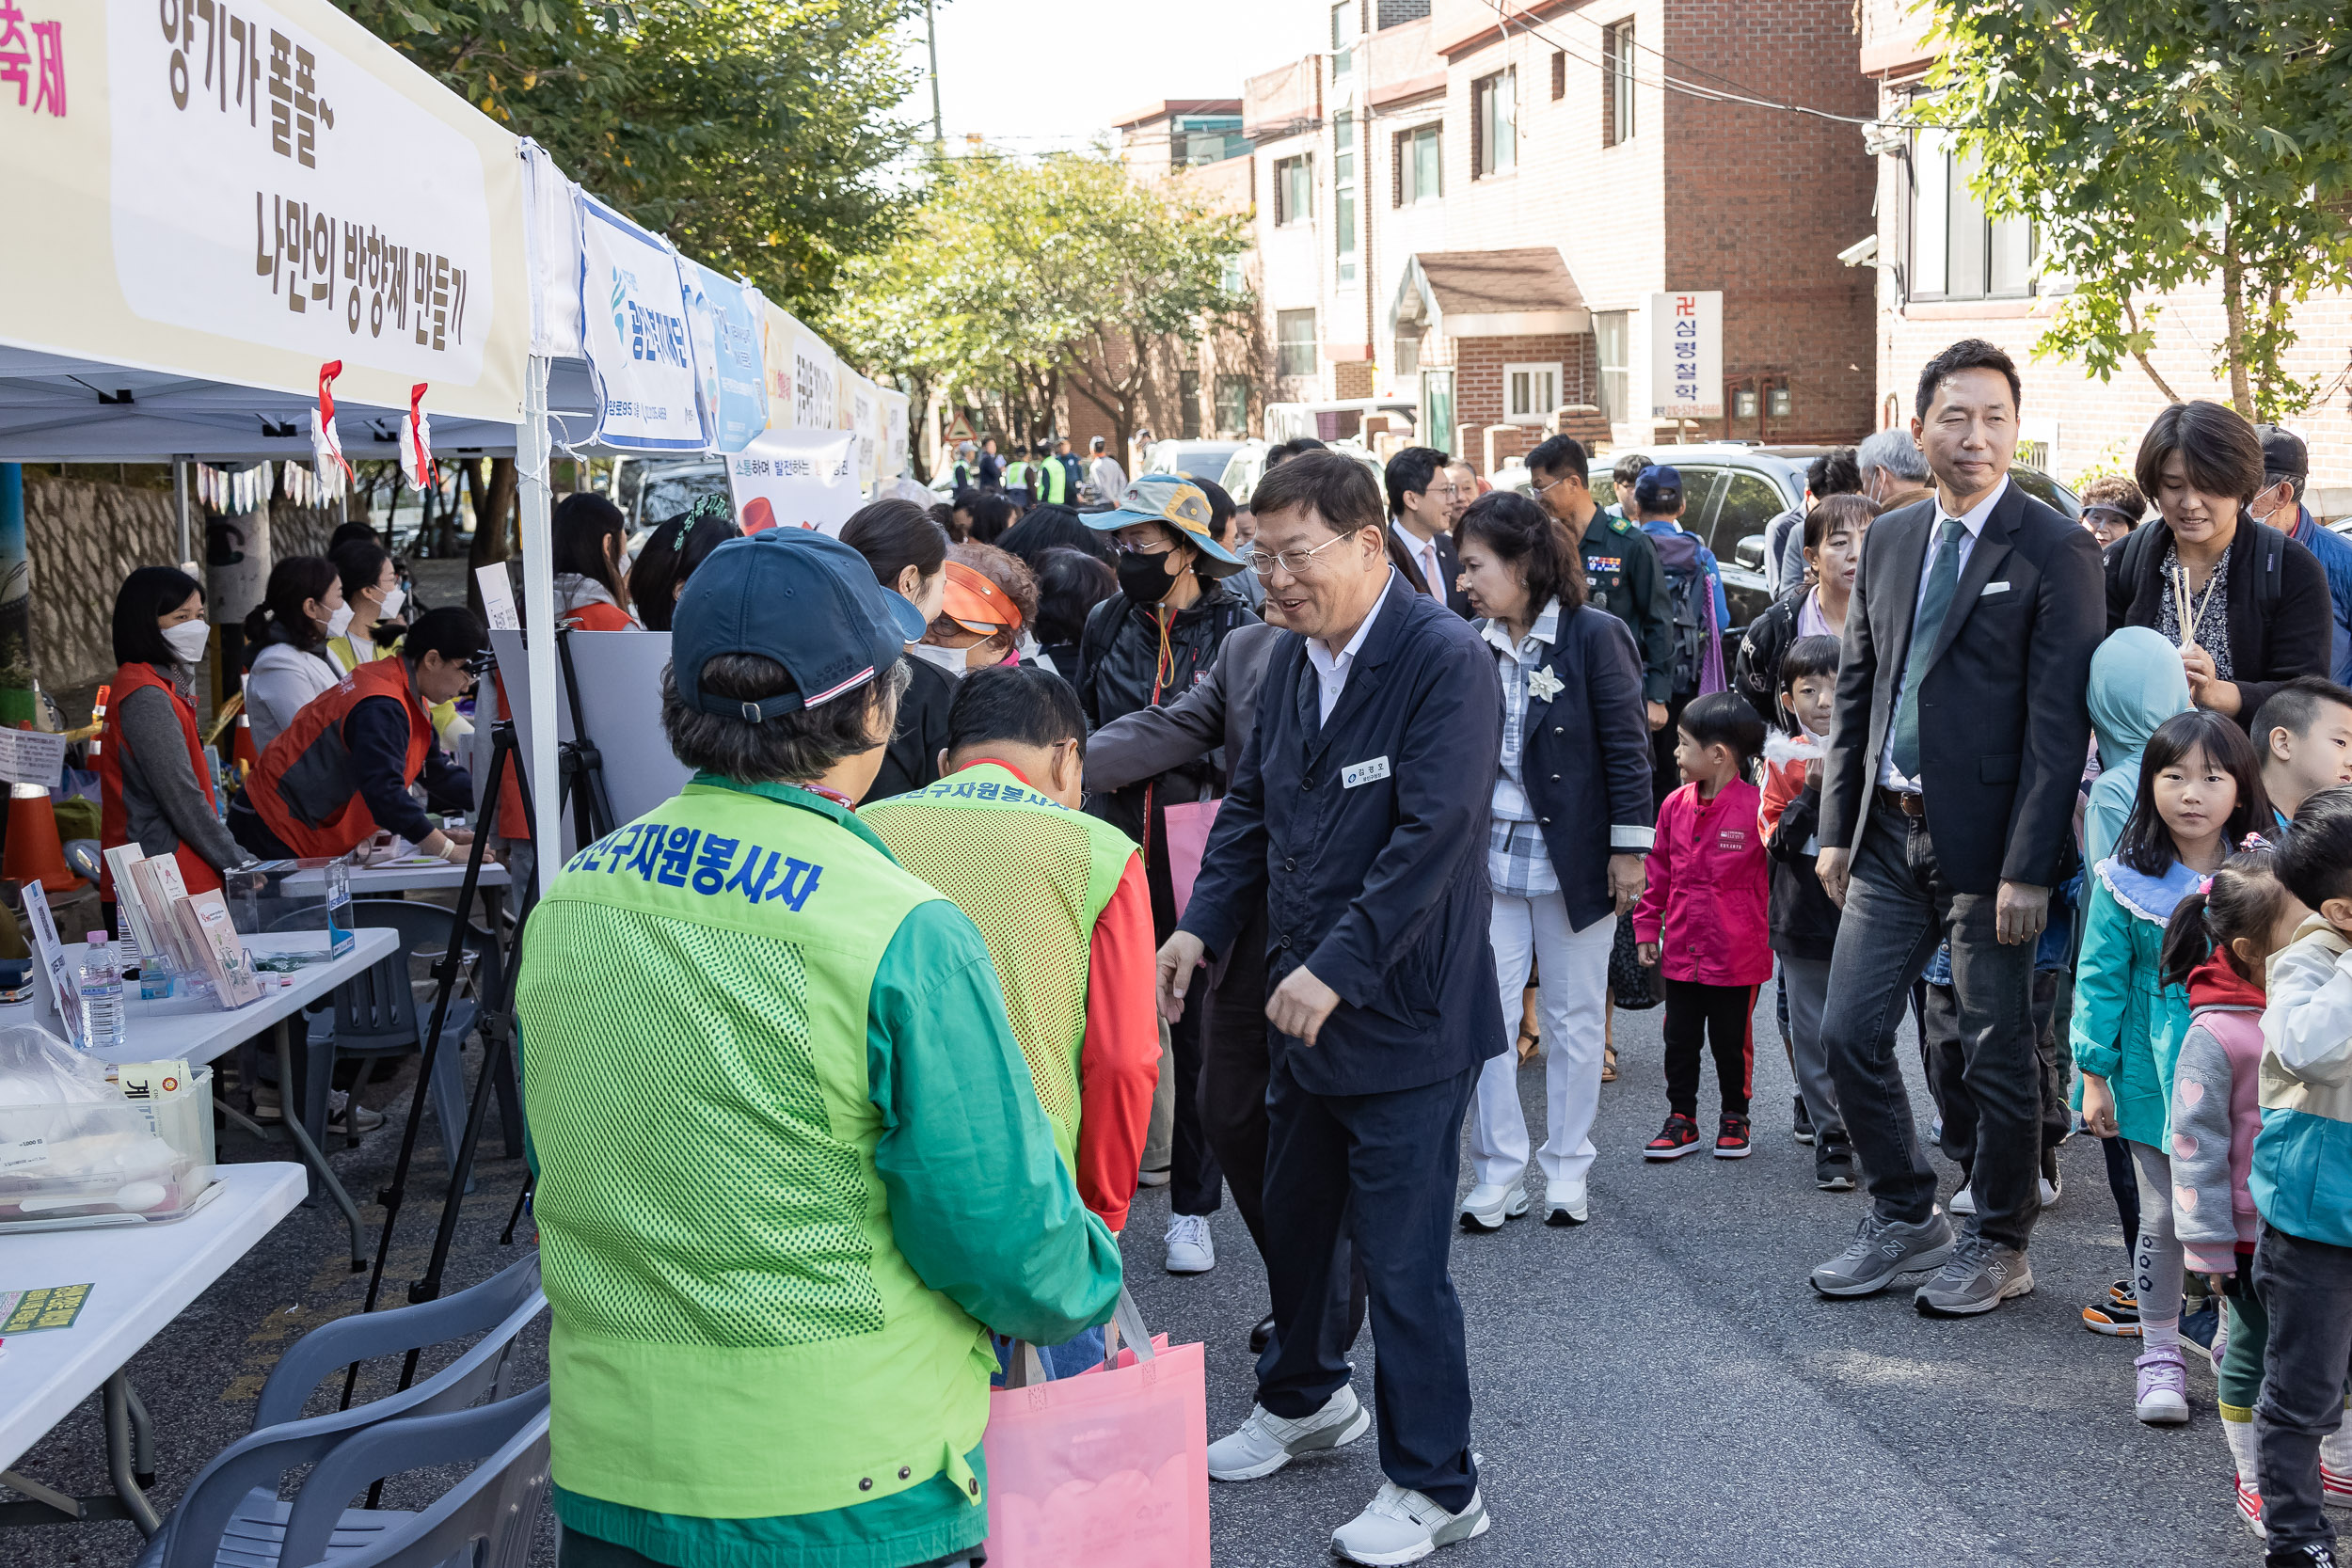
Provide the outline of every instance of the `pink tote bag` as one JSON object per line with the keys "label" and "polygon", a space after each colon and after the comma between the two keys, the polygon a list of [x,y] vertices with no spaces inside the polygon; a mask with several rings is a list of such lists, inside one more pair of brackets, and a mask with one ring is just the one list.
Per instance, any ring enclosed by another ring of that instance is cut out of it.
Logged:
{"label": "pink tote bag", "polygon": [[[1106,1365],[1078,1376],[993,1391],[985,1444],[989,1488],[987,1552],[992,1568],[1209,1568],[1210,1548],[1203,1346],[1197,1343],[1172,1347],[1146,1336],[1133,1302],[1122,1290],[1117,1323],[1125,1343]],[[1036,1365],[1026,1346],[1016,1349],[1015,1370]]]}
{"label": "pink tote bag", "polygon": [[1184,913],[1202,863],[1206,846],[1221,800],[1179,803],[1166,807],[1164,813],[1172,894],[1179,919]]}

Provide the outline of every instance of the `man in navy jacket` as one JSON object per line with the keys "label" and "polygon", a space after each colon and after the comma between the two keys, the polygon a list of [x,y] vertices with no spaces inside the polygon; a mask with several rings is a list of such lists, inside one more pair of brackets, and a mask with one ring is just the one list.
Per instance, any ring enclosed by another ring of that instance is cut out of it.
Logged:
{"label": "man in navy jacket", "polygon": [[1164,1006],[1177,1010],[1202,958],[1223,953],[1260,905],[1265,910],[1270,1058],[1265,1214],[1276,1333],[1258,1368],[1258,1401],[1243,1428],[1211,1447],[1211,1475],[1234,1481],[1268,1476],[1300,1453],[1350,1442],[1369,1425],[1333,1326],[1335,1245],[1346,1227],[1369,1279],[1384,1486],[1368,1509],[1335,1533],[1335,1547],[1359,1561],[1401,1561],[1487,1528],[1469,1445],[1470,1397],[1461,1310],[1447,1272],[1462,1121],[1483,1061],[1504,1048],[1488,925],[1487,811],[1501,738],[1501,690],[1492,657],[1461,617],[1407,586],[1386,563],[1382,499],[1367,470],[1344,455],[1309,451],[1270,471],[1255,493],[1256,559],[1285,633],[1270,658],[1253,730],[1222,806],[1183,924],[1159,955]]}

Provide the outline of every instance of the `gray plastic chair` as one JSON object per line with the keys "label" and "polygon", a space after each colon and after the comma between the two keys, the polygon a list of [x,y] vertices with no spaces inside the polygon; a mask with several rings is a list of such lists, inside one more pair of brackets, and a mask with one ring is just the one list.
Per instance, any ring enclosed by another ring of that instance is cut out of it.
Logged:
{"label": "gray plastic chair", "polygon": [[[278,1568],[294,1505],[278,1497],[286,1472],[320,1462],[354,1435],[400,1418],[466,1410],[486,1393],[495,1403],[510,1402],[508,1382],[514,1341],[546,1308],[533,1256],[480,1286],[440,1301],[337,1320],[299,1340],[272,1372],[258,1405],[255,1431],[214,1458],[200,1470],[139,1560],[139,1568]],[[294,1419],[320,1380],[354,1361],[403,1353],[487,1329],[486,1333],[448,1367],[409,1389],[345,1411]],[[409,1515],[402,1511],[344,1510],[337,1507],[327,1554],[350,1553],[377,1540]]]}
{"label": "gray plastic chair", "polygon": [[[346,1440],[317,1464],[294,1505],[276,1568],[310,1568],[317,1563],[357,1568],[524,1568],[549,1483],[549,1390],[543,1385],[509,1400],[479,1409],[385,1422]],[[428,1508],[388,1524],[373,1540],[346,1551],[340,1544],[346,1532],[339,1504],[381,1478],[477,1458],[484,1462]]]}
{"label": "gray plastic chair", "polygon": [[[444,952],[451,927],[451,911],[429,904],[378,899],[353,901],[349,911],[353,927],[386,927],[400,933],[397,951],[335,990],[331,997],[332,1035],[310,1028],[306,1049],[302,1117],[314,1141],[324,1147],[327,1087],[335,1061],[343,1056],[393,1057],[421,1050],[430,1008],[421,1018],[411,971],[412,957]],[[477,1004],[453,996],[442,1030],[442,1048],[436,1057],[428,1096],[441,1131],[446,1166],[453,1171],[469,1108],[460,1043],[476,1022]],[[272,921],[272,929],[317,928],[319,912],[312,907]],[[468,946],[479,955],[474,940],[479,930],[469,930]]]}

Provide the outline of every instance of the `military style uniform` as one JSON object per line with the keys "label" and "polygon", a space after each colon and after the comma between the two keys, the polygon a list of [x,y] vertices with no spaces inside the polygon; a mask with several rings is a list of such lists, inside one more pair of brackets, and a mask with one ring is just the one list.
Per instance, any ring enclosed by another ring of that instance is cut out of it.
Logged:
{"label": "military style uniform", "polygon": [[1666,704],[1672,696],[1673,626],[1667,586],[1652,542],[1640,526],[1617,515],[1596,512],[1580,545],[1592,605],[1614,614],[1628,626],[1643,657],[1645,701]]}

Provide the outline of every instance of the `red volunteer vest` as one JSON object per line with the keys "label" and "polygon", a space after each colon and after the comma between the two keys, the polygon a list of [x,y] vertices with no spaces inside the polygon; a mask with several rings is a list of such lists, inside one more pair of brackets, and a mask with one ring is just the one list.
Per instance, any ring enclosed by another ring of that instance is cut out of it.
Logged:
{"label": "red volunteer vest", "polygon": [[[110,848],[131,843],[123,795],[122,762],[131,752],[119,721],[126,700],[132,692],[146,686],[161,689],[171,702],[186,743],[188,762],[210,806],[215,802],[214,784],[203,755],[193,707],[149,664],[139,662],[121,665],[110,680],[111,695],[96,760],[102,793],[102,847]],[[184,840],[177,845],[173,854],[189,895],[221,888],[220,875]],[[109,865],[102,878],[102,896],[111,901],[115,897]],[[140,767],[169,767],[169,758],[141,759]]]}
{"label": "red volunteer vest", "polygon": [[430,722],[413,692],[406,659],[395,657],[366,662],[304,707],[265,752],[245,786],[248,803],[280,840],[301,857],[342,856],[370,838],[378,828],[360,793],[352,757],[342,734],[343,721],[356,703],[378,697],[394,698],[407,715],[410,729],[402,783],[413,785],[434,743]]}

